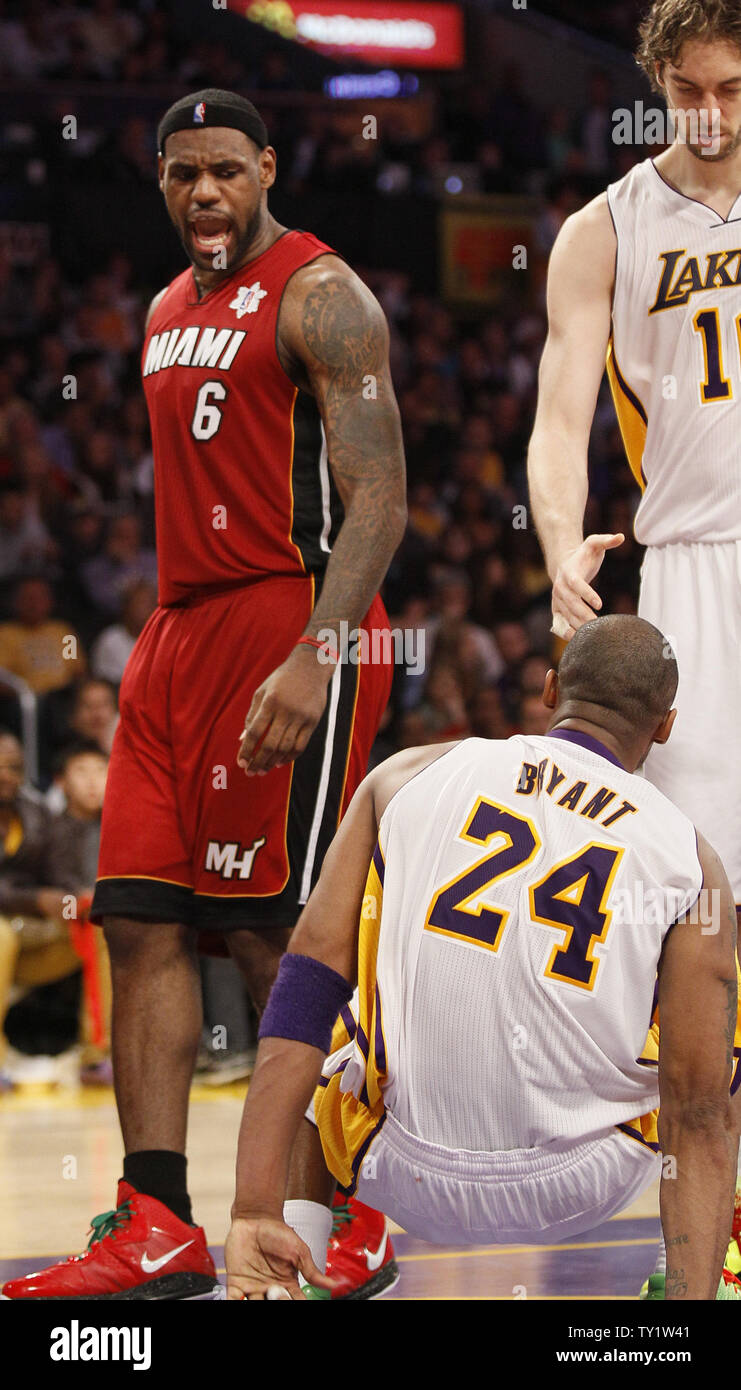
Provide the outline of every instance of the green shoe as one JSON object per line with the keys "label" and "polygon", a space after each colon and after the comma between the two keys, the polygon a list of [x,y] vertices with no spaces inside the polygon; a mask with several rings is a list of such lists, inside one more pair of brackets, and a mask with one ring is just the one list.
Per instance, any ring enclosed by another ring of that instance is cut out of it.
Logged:
{"label": "green shoe", "polygon": [[665,1275],[660,1273],[654,1273],[645,1281],[640,1291],[639,1297],[640,1301],[665,1300]]}

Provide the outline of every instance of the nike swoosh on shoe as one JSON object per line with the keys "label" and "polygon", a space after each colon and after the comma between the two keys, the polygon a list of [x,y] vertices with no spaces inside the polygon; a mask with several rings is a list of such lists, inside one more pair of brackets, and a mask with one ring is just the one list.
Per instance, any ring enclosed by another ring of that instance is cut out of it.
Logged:
{"label": "nike swoosh on shoe", "polygon": [[190,1246],[194,1242],[191,1240],[171,1250],[164,1255],[155,1260],[150,1260],[146,1254],[142,1254],[140,1262],[142,1270],[146,1273],[154,1273],[160,1269],[177,1255]]}

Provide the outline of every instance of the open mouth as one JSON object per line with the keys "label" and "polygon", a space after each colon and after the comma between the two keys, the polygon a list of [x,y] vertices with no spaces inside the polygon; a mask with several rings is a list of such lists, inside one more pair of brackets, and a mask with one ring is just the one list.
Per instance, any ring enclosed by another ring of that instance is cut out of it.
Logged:
{"label": "open mouth", "polygon": [[215,214],[203,214],[197,216],[190,221],[190,229],[194,246],[205,255],[211,255],[218,249],[226,247],[231,235],[231,229],[229,220],[226,216]]}

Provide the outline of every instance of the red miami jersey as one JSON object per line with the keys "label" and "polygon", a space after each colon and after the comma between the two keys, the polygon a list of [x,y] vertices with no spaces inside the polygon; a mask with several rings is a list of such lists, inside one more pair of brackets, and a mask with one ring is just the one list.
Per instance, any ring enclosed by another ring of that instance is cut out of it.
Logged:
{"label": "red miami jersey", "polygon": [[160,604],[173,605],[197,593],[277,575],[322,576],[344,512],[328,466],[326,439],[316,401],[293,384],[280,364],[276,347],[277,323],[284,288],[297,269],[333,249],[309,233],[289,229],[262,254],[241,266],[199,300],[191,268],[173,280],[152,314],[142,353],[142,374],[152,430]]}

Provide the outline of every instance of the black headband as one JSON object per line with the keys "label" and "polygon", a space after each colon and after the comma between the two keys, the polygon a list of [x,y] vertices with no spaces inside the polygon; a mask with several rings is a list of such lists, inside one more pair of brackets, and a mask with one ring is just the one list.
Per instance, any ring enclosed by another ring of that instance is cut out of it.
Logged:
{"label": "black headband", "polygon": [[198,92],[187,95],[170,107],[160,122],[157,133],[158,150],[162,155],[167,137],[178,130],[211,127],[227,127],[242,131],[262,150],[268,145],[268,134],[265,124],[253,104],[236,93],[218,89],[205,89]]}

